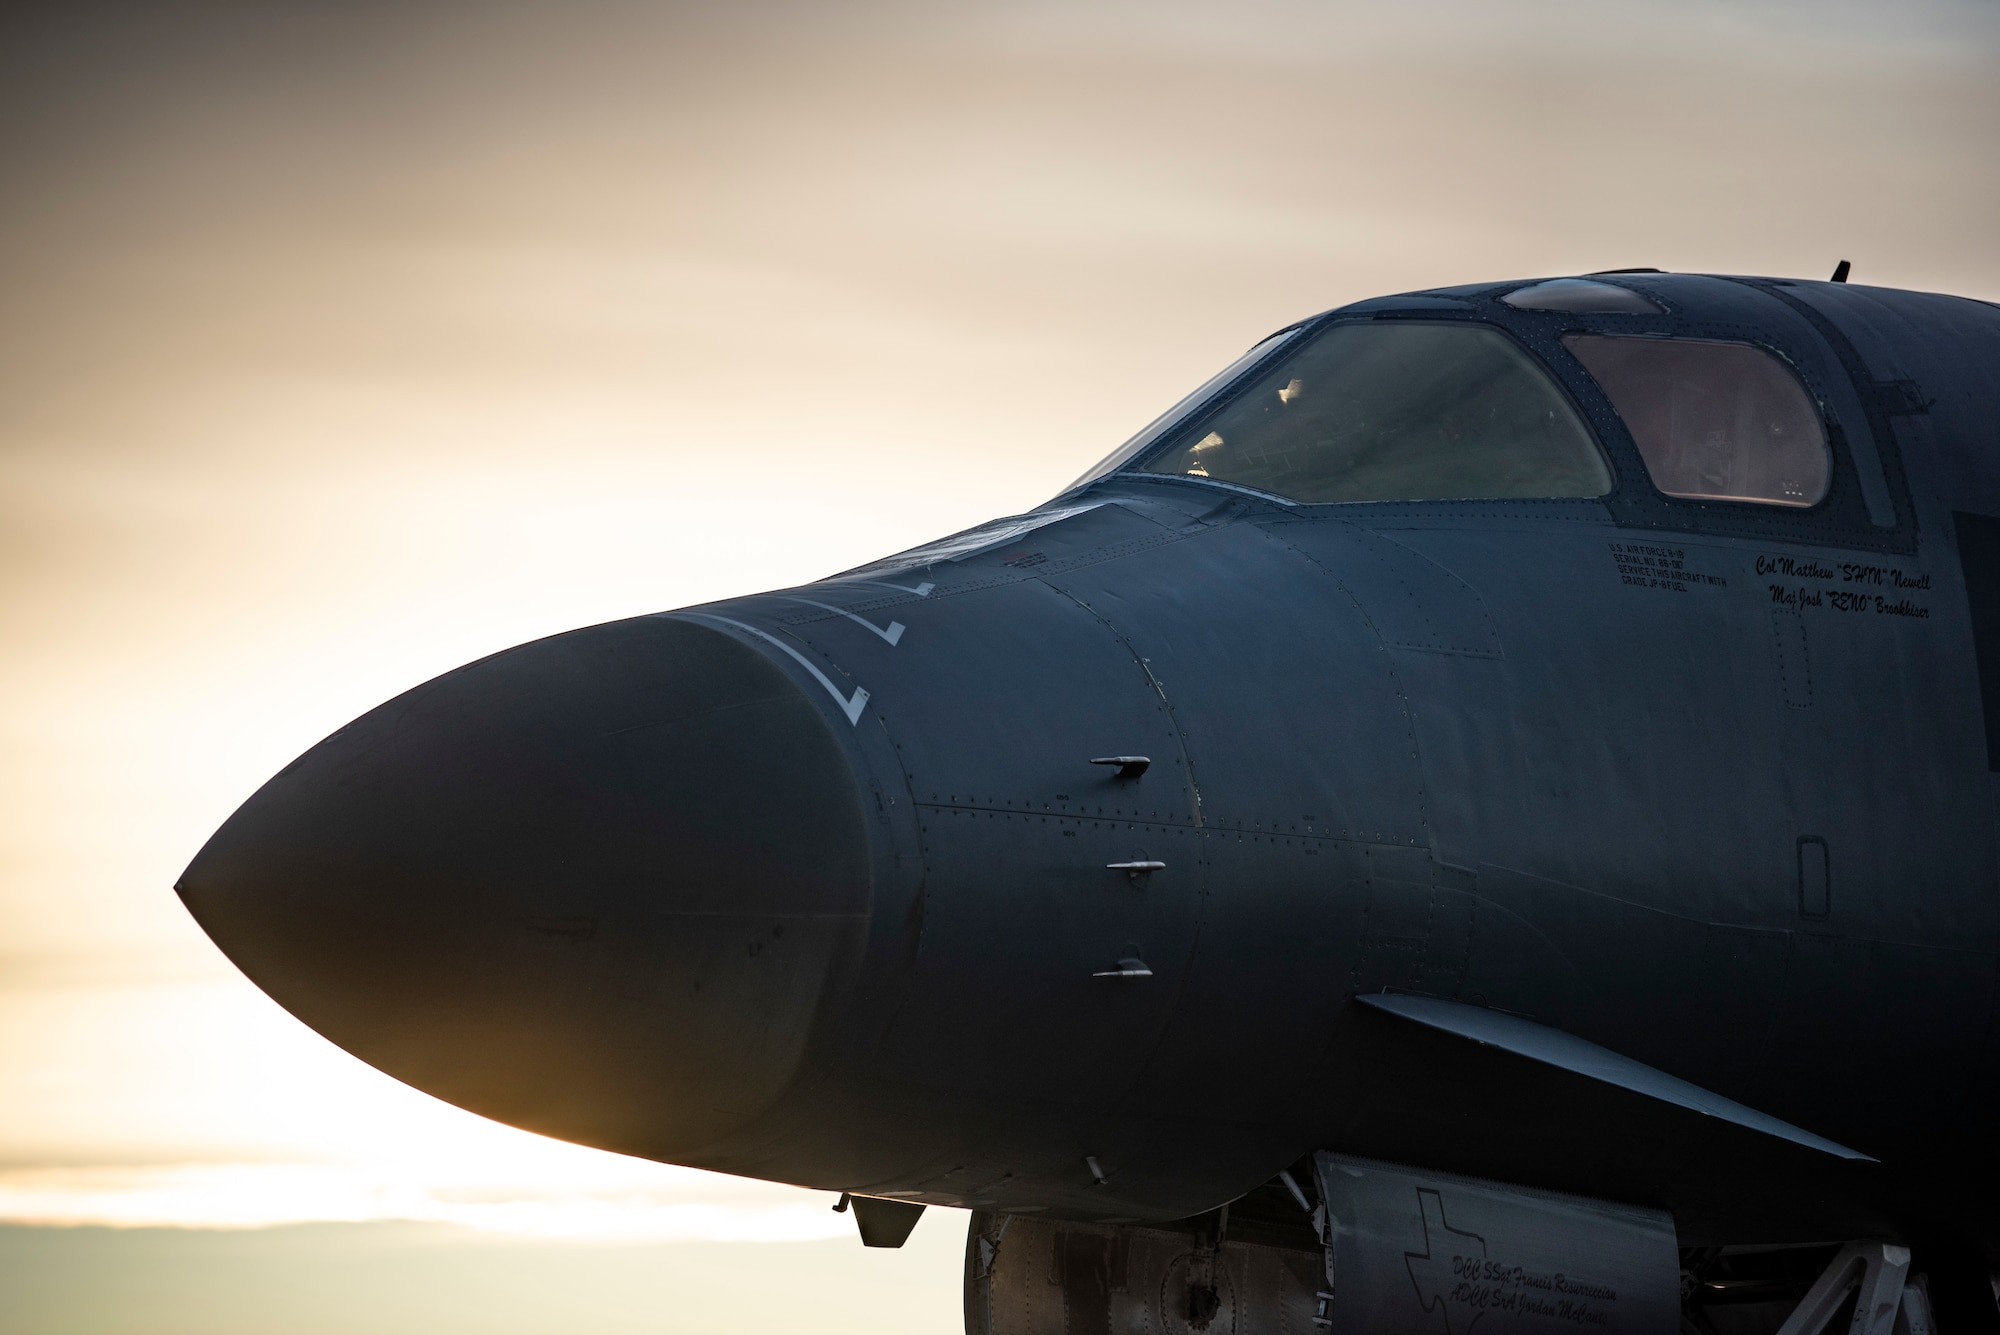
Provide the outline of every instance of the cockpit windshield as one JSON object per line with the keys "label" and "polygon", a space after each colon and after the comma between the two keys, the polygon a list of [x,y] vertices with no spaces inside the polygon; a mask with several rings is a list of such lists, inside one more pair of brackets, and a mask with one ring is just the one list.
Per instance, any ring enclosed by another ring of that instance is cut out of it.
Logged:
{"label": "cockpit windshield", "polygon": [[1197,410],[1219,391],[1231,383],[1242,373],[1275,349],[1295,339],[1302,330],[1294,326],[1267,337],[1192,392],[1073,482],[1066,490],[1072,490],[1117,470],[1155,444],[1191,412]]}
{"label": "cockpit windshield", "polygon": [[1601,496],[1612,486],[1610,473],[1591,434],[1570,401],[1528,353],[1499,331],[1478,325],[1387,321],[1335,324],[1296,348],[1219,405],[1172,425],[1136,470],[1232,483],[1306,503]]}

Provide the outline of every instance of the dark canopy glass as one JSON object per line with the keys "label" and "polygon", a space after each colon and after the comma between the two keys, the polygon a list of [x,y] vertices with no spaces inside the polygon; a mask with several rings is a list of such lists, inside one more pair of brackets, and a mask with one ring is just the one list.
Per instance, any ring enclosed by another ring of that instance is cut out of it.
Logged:
{"label": "dark canopy glass", "polygon": [[1563,340],[1601,385],[1633,435],[1654,484],[1667,495],[1692,499],[1739,501],[1798,508],[1813,506],[1826,496],[1831,480],[1831,459],[1816,404],[1797,379],[1774,355],[1750,345],[1719,341],[1572,334]]}
{"label": "dark canopy glass", "polygon": [[1222,404],[1177,426],[1160,449],[1138,466],[1141,471],[1225,481],[1309,503],[1459,499],[1593,497],[1610,490],[1611,476],[1585,424],[1560,389],[1526,351],[1496,329],[1466,324],[1381,322],[1334,325],[1303,344]]}

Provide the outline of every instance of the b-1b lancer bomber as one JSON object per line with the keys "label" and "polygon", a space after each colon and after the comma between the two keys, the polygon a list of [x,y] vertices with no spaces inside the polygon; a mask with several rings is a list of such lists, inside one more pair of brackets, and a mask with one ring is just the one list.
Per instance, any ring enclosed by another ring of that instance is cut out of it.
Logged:
{"label": "b-1b lancer bomber", "polygon": [[1994,1335],[2000,1228],[1996,952],[2000,952],[2000,308],[1970,299],[1825,282],[1629,271],[1441,289],[1350,304],[1274,333],[1045,505],[808,585],[581,629],[501,652],[412,689],[321,742],[250,797],[198,854],[178,887],[190,912],[247,976],[326,1038],[410,1085],[500,1122],[628,1155],[839,1192],[868,1245],[899,1245],[927,1205],[967,1210],[966,1329],[974,1335],[1629,1332],[1662,1335]]}

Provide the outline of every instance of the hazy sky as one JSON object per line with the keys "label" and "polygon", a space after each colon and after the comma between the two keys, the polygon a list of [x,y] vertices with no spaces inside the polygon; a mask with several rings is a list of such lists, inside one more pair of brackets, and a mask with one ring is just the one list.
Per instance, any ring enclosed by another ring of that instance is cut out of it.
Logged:
{"label": "hazy sky", "polygon": [[[811,1239],[847,1230],[822,1197],[634,1164],[489,1126],[380,1077],[317,1039],[241,980],[181,911],[169,887],[202,840],[260,781],[345,720],[427,676],[534,635],[813,577],[1043,499],[1258,336],[1303,314],[1382,291],[1630,265],[1820,277],[1850,258],[1856,280],[2000,297],[2000,4],[1621,0],[808,4],[16,4],[0,18],[0,1221],[210,1226],[397,1218],[590,1240]],[[872,1253],[746,1241],[741,1266],[806,1266],[856,1305],[898,1273]],[[949,1271],[895,1318],[915,1331],[954,1321],[957,1218],[933,1212],[923,1263]]]}

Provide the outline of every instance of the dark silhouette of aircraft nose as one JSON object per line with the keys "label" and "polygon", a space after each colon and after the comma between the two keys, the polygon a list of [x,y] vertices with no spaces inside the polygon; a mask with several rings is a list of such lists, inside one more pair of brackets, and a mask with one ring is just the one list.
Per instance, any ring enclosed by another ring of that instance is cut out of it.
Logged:
{"label": "dark silhouette of aircraft nose", "polygon": [[854,774],[826,715],[764,655],[712,628],[652,616],[598,626],[525,645],[442,676],[372,711],[306,753],[249,799],[200,851],[176,888],[199,923],[252,980],[326,1037],[393,1076],[470,1110],[544,1134],[652,1157],[684,1156],[726,1134],[770,1103],[800,1067],[820,1014],[858,963],[869,900],[869,855]]}

